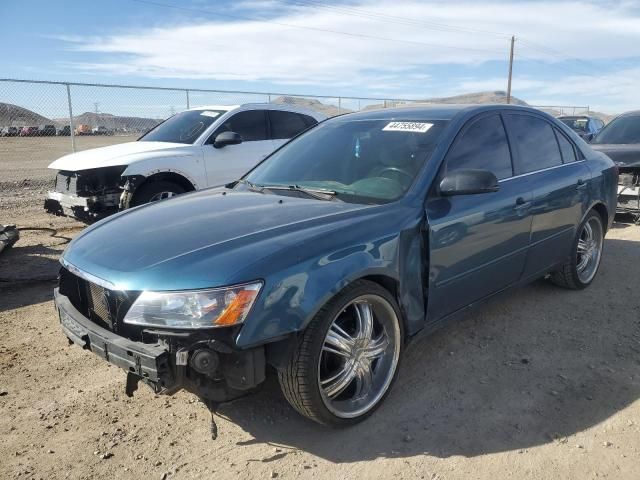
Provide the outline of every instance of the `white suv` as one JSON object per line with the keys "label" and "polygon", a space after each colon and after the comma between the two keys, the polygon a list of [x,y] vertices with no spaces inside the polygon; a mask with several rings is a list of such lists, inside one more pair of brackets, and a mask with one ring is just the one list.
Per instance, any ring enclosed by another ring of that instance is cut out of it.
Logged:
{"label": "white suv", "polygon": [[47,194],[45,209],[51,213],[70,216],[90,222],[114,213],[119,209],[139,205],[196,189],[229,183],[239,178],[265,157],[289,139],[326,118],[323,114],[306,109],[287,105],[267,104],[247,104],[239,106],[211,106],[194,108],[174,115],[144,135],[137,141],[88,150],[67,155],[50,164],[49,168],[58,170],[55,189]]}

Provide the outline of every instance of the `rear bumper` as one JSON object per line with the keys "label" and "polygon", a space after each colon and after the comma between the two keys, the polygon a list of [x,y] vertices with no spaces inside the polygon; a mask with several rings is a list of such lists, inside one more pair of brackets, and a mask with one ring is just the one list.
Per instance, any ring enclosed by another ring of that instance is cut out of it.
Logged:
{"label": "rear bumper", "polygon": [[59,315],[61,327],[64,333],[71,342],[91,351],[108,362],[121,368],[137,376],[159,393],[174,389],[176,385],[176,380],[171,368],[169,351],[162,345],[158,344],[154,345],[131,341],[99,326],[82,315],[58,289],[54,289],[54,302]]}

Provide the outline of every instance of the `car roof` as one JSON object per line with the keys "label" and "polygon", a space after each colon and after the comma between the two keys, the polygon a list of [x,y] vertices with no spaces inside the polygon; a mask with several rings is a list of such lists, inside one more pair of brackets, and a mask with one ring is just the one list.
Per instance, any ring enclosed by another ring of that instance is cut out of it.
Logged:
{"label": "car roof", "polygon": [[256,109],[277,110],[281,110],[295,112],[305,114],[313,117],[317,120],[325,119],[326,115],[315,110],[302,106],[283,103],[243,103],[245,104],[231,105],[210,105],[193,107],[188,110],[200,111],[201,110],[222,110],[227,112],[239,109]]}
{"label": "car roof", "polygon": [[640,110],[634,110],[636,111],[631,111],[625,112],[618,116],[621,116],[619,117],[634,116],[640,116]]}
{"label": "car roof", "polygon": [[507,109],[522,111],[530,111],[545,115],[543,111],[529,107],[517,105],[501,104],[411,104],[398,107],[390,108],[383,108],[346,114],[336,118],[348,118],[352,120],[364,120],[368,119],[373,120],[391,120],[397,118],[408,120],[430,119],[431,120],[451,120],[455,117],[461,114],[471,114],[500,109],[504,110]]}

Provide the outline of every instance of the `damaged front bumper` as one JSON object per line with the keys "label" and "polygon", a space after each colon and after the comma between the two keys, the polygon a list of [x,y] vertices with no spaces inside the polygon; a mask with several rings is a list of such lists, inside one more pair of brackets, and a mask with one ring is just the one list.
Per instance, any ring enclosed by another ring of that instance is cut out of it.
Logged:
{"label": "damaged front bumper", "polygon": [[70,216],[86,222],[96,221],[117,212],[120,195],[119,193],[114,193],[98,196],[83,197],[72,194],[67,194],[55,191],[47,192],[44,204],[44,209],[49,213],[60,216]]}
{"label": "damaged front bumper", "polygon": [[125,165],[75,171],[59,171],[56,176],[54,191],[48,192],[43,206],[47,212],[57,215],[73,217],[85,222],[90,223],[98,220],[117,212],[122,194],[121,184],[122,180],[121,175],[125,169]]}
{"label": "damaged front bumper", "polygon": [[620,168],[617,203],[616,213],[625,213],[634,215],[636,220],[640,220],[640,168],[630,168]]}
{"label": "damaged front bumper", "polygon": [[194,393],[210,403],[217,404],[232,400],[248,393],[264,381],[266,368],[264,346],[240,351],[212,338],[203,337],[203,333],[193,334],[186,332],[153,331],[145,332],[145,337],[155,339],[153,343],[131,340],[99,325],[82,314],[59,289],[54,289],[54,302],[59,315],[62,330],[71,343],[91,351],[103,359],[127,371],[126,392],[130,397],[136,389],[139,380],[148,385],[157,393],[170,395],[183,388]]}

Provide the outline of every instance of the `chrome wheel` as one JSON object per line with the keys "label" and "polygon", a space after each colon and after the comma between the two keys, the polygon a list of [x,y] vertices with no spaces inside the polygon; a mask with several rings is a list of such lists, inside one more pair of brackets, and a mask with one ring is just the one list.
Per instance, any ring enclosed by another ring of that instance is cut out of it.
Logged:
{"label": "chrome wheel", "polygon": [[363,295],[352,300],[333,320],[326,334],[319,359],[318,382],[323,402],[329,411],[341,418],[352,418],[362,415],[374,407],[386,393],[393,379],[398,364],[401,344],[400,320],[391,304],[385,299],[377,295]]}
{"label": "chrome wheel", "polygon": [[599,265],[601,257],[603,241],[603,226],[598,216],[591,216],[584,224],[577,243],[576,260],[576,269],[579,280],[584,283],[589,283],[595,275]]}
{"label": "chrome wheel", "polygon": [[151,197],[149,201],[153,202],[173,197],[173,196],[177,194],[175,192],[167,191],[163,191],[155,194]]}

